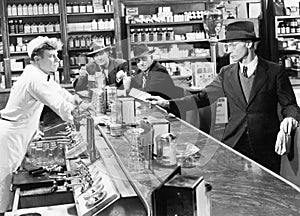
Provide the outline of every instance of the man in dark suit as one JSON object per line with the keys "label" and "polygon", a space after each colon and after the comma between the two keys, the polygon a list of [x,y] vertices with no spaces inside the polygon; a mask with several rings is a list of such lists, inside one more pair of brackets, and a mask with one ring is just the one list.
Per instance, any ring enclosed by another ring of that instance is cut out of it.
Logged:
{"label": "man in dark suit", "polygon": [[83,71],[82,69],[79,76],[74,82],[74,87],[75,91],[80,91],[88,89],[88,79],[90,74],[90,79],[96,79],[91,77],[95,75],[97,71],[103,74],[104,82],[105,85],[114,85],[118,87],[122,87],[122,79],[118,80],[117,77],[117,73],[122,70],[126,72],[127,67],[127,63],[124,59],[112,58],[110,55],[111,46],[105,46],[102,42],[98,41],[93,41],[91,44],[91,52],[86,55],[93,57],[93,61],[89,62],[85,67]]}
{"label": "man in dark suit", "polygon": [[[278,132],[282,129],[287,135],[297,126],[300,119],[300,109],[297,105],[295,96],[290,82],[283,68],[279,65],[265,60],[259,57],[255,53],[255,42],[259,40],[255,35],[253,23],[248,21],[238,21],[228,25],[224,42],[226,42],[231,56],[236,63],[231,64],[222,68],[220,72],[210,84],[197,94],[189,97],[168,101],[159,99],[155,104],[165,106],[175,103],[178,107],[188,109],[196,104],[199,107],[208,106],[222,96],[227,98],[228,114],[228,119],[222,139],[224,143],[257,162],[275,172],[279,174],[280,168],[280,156],[275,153],[275,145]],[[280,103],[283,120],[280,125],[277,106]],[[279,141],[279,145],[286,144]]]}
{"label": "man in dark suit", "polygon": [[[151,94],[152,95],[159,96],[165,99],[171,99],[181,97],[183,96],[183,89],[174,85],[174,83],[166,68],[158,62],[153,59],[153,54],[155,50],[151,50],[144,44],[140,44],[135,46],[133,50],[134,55],[133,60],[136,61],[138,70],[137,69],[136,75],[132,77],[131,84],[130,88],[135,88],[143,90]],[[179,116],[178,109],[177,111],[175,106],[172,110],[175,115]],[[181,112],[181,116],[182,118],[185,112]]]}

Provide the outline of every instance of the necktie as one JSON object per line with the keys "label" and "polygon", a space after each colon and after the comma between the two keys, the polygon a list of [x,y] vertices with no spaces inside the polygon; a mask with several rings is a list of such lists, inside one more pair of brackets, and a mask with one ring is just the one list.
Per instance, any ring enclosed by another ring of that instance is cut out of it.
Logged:
{"label": "necktie", "polygon": [[47,81],[51,80],[50,79],[50,72],[47,76]]}
{"label": "necktie", "polygon": [[147,71],[143,72],[142,83],[142,88],[145,88],[146,87],[146,83],[148,75],[148,71],[149,73],[148,69]]}
{"label": "necktie", "polygon": [[247,67],[245,66],[243,66],[243,71],[242,72],[244,77],[248,78],[247,71]]}

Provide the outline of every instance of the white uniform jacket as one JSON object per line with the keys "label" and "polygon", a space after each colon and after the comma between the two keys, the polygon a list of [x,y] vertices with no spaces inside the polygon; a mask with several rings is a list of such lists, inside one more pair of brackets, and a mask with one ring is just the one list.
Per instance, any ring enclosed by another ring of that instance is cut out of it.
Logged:
{"label": "white uniform jacket", "polygon": [[72,121],[73,119],[71,112],[74,108],[73,102],[74,98],[68,91],[60,87],[60,85],[51,79],[47,82],[47,74],[46,74],[34,65],[27,65],[24,71],[12,88],[10,94],[6,107],[2,110],[0,112],[2,119],[0,119],[0,212],[6,211],[10,198],[10,194],[9,190],[11,181],[12,172],[16,170],[21,164],[22,160],[25,155],[27,147],[38,128],[39,120],[44,104],[52,108],[64,121]]}

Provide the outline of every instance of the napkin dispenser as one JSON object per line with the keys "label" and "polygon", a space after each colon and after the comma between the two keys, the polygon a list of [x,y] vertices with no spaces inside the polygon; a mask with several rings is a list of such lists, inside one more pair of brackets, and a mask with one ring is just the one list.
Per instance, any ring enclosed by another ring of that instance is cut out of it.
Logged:
{"label": "napkin dispenser", "polygon": [[152,195],[153,213],[154,216],[166,215],[167,216],[175,215],[182,216],[211,216],[211,202],[210,197],[211,185],[204,181],[203,177],[195,176],[181,175],[177,175],[167,181],[160,187],[154,191]]}

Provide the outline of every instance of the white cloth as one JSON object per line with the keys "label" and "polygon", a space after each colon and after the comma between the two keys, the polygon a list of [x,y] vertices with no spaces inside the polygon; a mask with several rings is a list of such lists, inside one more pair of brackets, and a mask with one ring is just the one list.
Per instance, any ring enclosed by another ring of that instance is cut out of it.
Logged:
{"label": "white cloth", "polygon": [[35,133],[38,127],[40,117],[44,104],[52,108],[64,121],[72,121],[73,119],[71,112],[74,108],[73,102],[74,98],[68,91],[60,87],[60,85],[53,80],[47,81],[47,75],[39,69],[32,65],[28,65],[18,80],[13,86],[11,90],[9,99],[5,108],[0,111],[2,118],[10,120],[0,120],[0,202],[0,212],[6,212],[10,198],[10,194],[9,190],[12,172],[16,170],[20,166],[27,149],[28,145]]}
{"label": "white cloth", "polygon": [[248,64],[243,64],[240,62],[239,61],[240,73],[243,74],[243,67],[246,66],[247,68],[247,77],[250,77],[253,73],[254,75],[255,70],[256,70],[258,62],[258,58],[256,55],[255,58]]}

